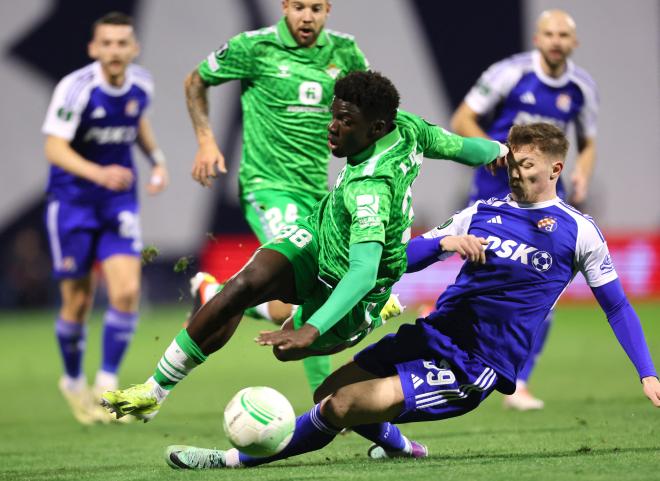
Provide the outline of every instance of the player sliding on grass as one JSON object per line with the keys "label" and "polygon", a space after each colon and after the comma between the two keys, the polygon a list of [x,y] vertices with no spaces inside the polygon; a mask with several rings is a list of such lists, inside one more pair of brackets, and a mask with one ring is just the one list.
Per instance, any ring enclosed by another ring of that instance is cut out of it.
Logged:
{"label": "player sliding on grass", "polygon": [[104,405],[121,416],[128,414],[147,420],[154,416],[171,389],[212,353],[223,347],[233,334],[246,308],[274,298],[301,306],[279,332],[261,333],[260,342],[273,346],[275,356],[281,360],[296,360],[315,355],[338,352],[358,342],[381,323],[380,311],[390,296],[392,286],[406,269],[405,249],[413,219],[411,186],[419,172],[423,156],[450,159],[470,165],[484,165],[507,153],[506,147],[494,141],[456,136],[411,114],[397,111],[400,96],[390,81],[377,73],[354,72],[337,82],[328,132],[329,146],[336,157],[347,157],[346,166],[340,173],[333,189],[315,207],[311,215],[282,230],[278,237],[258,250],[242,270],[229,280],[222,291],[201,308],[192,318],[189,326],[178,334],[159,362],[153,375],[146,383],[103,395]]}
{"label": "player sliding on grass", "polygon": [[464,265],[454,283],[440,297],[434,311],[414,324],[404,324],[396,334],[390,334],[357,354],[353,360],[329,376],[316,392],[317,405],[297,419],[293,438],[284,450],[273,457],[253,458],[234,449],[223,451],[185,446],[168,446],[165,461],[172,467],[193,469],[256,466],[322,448],[330,442],[342,428],[349,428],[375,442],[369,451],[370,458],[402,456],[415,458],[426,456],[426,447],[405,437],[393,423],[439,420],[461,415],[477,407],[494,390],[511,393],[545,316],[579,270],[585,277],[619,341],[636,368],[645,394],[656,407],[660,407],[660,387],[638,317],[628,302],[610,258],[606,242],[592,220],[556,197],[556,184],[563,167],[568,143],[562,131],[546,123],[512,127],[508,140],[513,153],[507,160],[511,196],[501,200],[481,201],[460,212],[439,227],[409,243],[407,250],[409,272],[419,270],[456,252],[471,262]]}

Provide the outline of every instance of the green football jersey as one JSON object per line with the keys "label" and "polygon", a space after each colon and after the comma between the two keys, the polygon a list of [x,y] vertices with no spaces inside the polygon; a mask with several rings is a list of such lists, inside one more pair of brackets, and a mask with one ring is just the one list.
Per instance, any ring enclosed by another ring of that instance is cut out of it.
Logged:
{"label": "green football jersey", "polygon": [[311,193],[320,199],[327,191],[328,164],[330,153],[327,143],[327,126],[331,119],[330,109],[336,80],[352,71],[367,71],[368,63],[351,36],[325,29],[320,33],[316,45],[310,48],[299,47],[288,28],[284,17],[276,25],[258,30],[241,33],[210,55],[198,67],[199,74],[207,84],[215,85],[234,79],[241,79],[241,101],[243,112],[243,149],[238,182],[243,193],[266,189]]}
{"label": "green football jersey", "polygon": [[[339,174],[335,186],[315,208],[310,220],[315,228],[319,244],[319,276],[333,287],[346,275],[349,265],[348,253],[350,244],[372,241],[380,242],[383,247],[376,285],[366,300],[389,289],[404,273],[407,266],[406,249],[414,217],[412,205],[412,185],[418,174],[424,157],[456,160],[462,162],[465,157],[463,137],[450,133],[439,127],[428,123],[419,117],[400,110],[396,119],[396,128],[360,154],[347,160],[347,164]],[[486,163],[496,158],[500,151],[497,143],[484,140],[486,147],[476,162]]]}

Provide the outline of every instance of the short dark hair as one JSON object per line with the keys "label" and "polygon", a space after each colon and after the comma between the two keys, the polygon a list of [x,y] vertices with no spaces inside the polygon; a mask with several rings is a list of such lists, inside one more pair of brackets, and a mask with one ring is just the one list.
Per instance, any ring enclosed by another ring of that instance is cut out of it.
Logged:
{"label": "short dark hair", "polygon": [[353,72],[336,82],[334,92],[336,97],[346,102],[356,105],[365,116],[371,120],[384,120],[389,123],[394,121],[400,100],[399,94],[396,88],[389,79],[377,72]]}
{"label": "short dark hair", "polygon": [[564,132],[557,127],[549,123],[533,123],[526,125],[513,125],[509,131],[508,138],[508,143],[514,150],[518,147],[529,145],[533,146],[543,153],[551,157],[565,159],[569,147],[569,143]]}
{"label": "short dark hair", "polygon": [[124,25],[134,27],[134,22],[132,17],[122,12],[117,11],[113,11],[104,15],[98,19],[94,22],[91,29],[91,34],[93,38],[95,33],[97,27],[101,25]]}

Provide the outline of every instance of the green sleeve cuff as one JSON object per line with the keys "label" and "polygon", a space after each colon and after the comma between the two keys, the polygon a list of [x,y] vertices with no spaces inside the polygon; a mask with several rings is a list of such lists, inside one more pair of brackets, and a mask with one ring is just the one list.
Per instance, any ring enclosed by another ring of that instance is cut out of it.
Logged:
{"label": "green sleeve cuff", "polygon": [[463,138],[463,145],[461,151],[455,160],[462,164],[475,167],[487,164],[496,159],[499,154],[499,145],[495,142],[487,139],[476,137]]}
{"label": "green sleeve cuff", "polygon": [[317,329],[320,335],[324,334],[342,319],[375,285],[383,246],[377,242],[364,242],[351,245],[349,252],[349,268],[346,274],[338,284],[325,303],[313,314],[308,323]]}

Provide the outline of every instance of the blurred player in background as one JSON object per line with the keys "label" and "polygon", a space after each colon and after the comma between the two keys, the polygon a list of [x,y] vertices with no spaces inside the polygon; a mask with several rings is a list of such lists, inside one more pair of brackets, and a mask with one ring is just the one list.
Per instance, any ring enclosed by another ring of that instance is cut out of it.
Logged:
{"label": "blurred player in background", "polygon": [[[376,443],[367,451],[370,458],[422,458],[429,455],[425,446],[404,436],[394,424],[441,420],[463,415],[477,408],[493,391],[514,392],[516,379],[548,312],[572,280],[577,270],[585,276],[615,335],[637,371],[644,394],[655,407],[660,407],[660,385],[638,316],[626,298],[608,252],[607,244],[593,220],[557,198],[556,185],[569,144],[561,130],[547,123],[513,127],[509,139],[512,153],[507,160],[512,194],[502,200],[479,201],[421,237],[413,239],[407,246],[408,272],[414,272],[458,252],[466,260],[455,282],[439,297],[435,309],[426,317],[400,327],[396,334],[390,334],[358,353],[353,360],[330,375],[315,395],[316,406],[297,418],[293,437],[283,451],[273,456],[256,458],[232,449],[226,451],[177,445],[167,447],[165,460],[174,469],[200,469],[253,467],[320,449],[330,443],[342,428],[349,428]],[[546,230],[544,219],[554,219],[556,229]]]}
{"label": "blurred player in background", "polygon": [[146,383],[103,395],[103,404],[120,416],[128,414],[147,420],[155,416],[167,396],[189,373],[230,340],[247,307],[259,302],[277,299],[301,305],[292,319],[280,331],[260,333],[259,342],[273,347],[275,357],[285,361],[338,352],[357,343],[382,323],[380,312],[390,297],[392,286],[406,269],[406,248],[413,219],[411,185],[419,174],[423,158],[449,159],[472,166],[484,165],[504,156],[508,150],[500,143],[480,138],[462,138],[407,112],[398,111],[399,94],[389,80],[377,73],[354,72],[336,82],[327,139],[334,156],[348,158],[333,188],[312,210],[312,214],[282,229],[277,237],[260,248],[242,269],[228,281],[226,286],[194,315],[189,325],[178,334],[164,353],[153,374]]}
{"label": "blurred player in background", "polygon": [[[65,371],[58,385],[77,420],[84,424],[111,420],[98,404],[101,392],[117,387],[117,372],[137,324],[141,274],[141,254],[142,245],[137,194],[136,171],[131,150],[136,141],[151,161],[152,169],[147,189],[152,195],[162,191],[169,181],[164,156],[157,146],[151,126],[145,114],[153,94],[153,80],[145,69],[131,63],[139,53],[132,18],[114,11],[94,22],[88,53],[95,62],[64,77],[55,89],[42,130],[46,136],[45,153],[51,165],[47,190],[48,200],[46,219],[55,276],[59,281],[62,303],[56,323],[56,332]],[[86,321],[92,306],[96,282],[93,265],[98,260],[108,287],[109,305],[104,316],[101,365],[90,393],[82,367],[86,341]]]}
{"label": "blurred player in background", "polygon": [[[488,137],[504,142],[511,126],[536,122],[548,122],[566,131],[571,121],[575,124],[579,154],[570,179],[572,185],[570,203],[578,205],[585,201],[595,160],[596,121],[598,106],[598,95],[595,83],[588,73],[571,62],[568,58],[577,46],[575,22],[565,11],[552,10],[541,13],[534,38],[535,50],[510,57],[494,64],[482,75],[453,116],[452,129],[460,135]],[[515,395],[505,398],[505,406],[522,410],[543,408],[543,401],[532,396],[527,387],[528,380],[547,337],[552,317],[550,313],[542,334],[537,337],[535,348],[518,380],[519,385]],[[503,198],[510,192],[505,168],[499,169],[495,177],[482,168],[476,170],[470,194],[470,204],[480,199]],[[560,178],[557,187],[559,198],[565,198],[565,191]],[[489,126],[485,131],[479,124],[483,122]]]}
{"label": "blurred player in background", "polygon": [[[233,80],[241,80],[241,101],[243,112],[243,151],[239,174],[240,200],[243,213],[252,230],[262,244],[274,238],[282,228],[311,213],[312,206],[328,191],[328,164],[330,156],[326,138],[327,125],[330,120],[329,110],[335,80],[352,71],[365,71],[369,66],[352,36],[323,28],[331,7],[329,0],[283,0],[283,16],[276,25],[237,35],[208,56],[185,80],[186,99],[195,134],[199,145],[192,172],[193,178],[207,188],[218,172],[226,173],[224,156],[218,146],[209,121],[207,91],[211,87]],[[282,324],[291,314],[293,306],[277,301],[256,306],[248,310],[248,315]],[[191,292],[196,299],[196,308],[212,297],[221,287],[213,277],[205,273],[198,273],[191,281]],[[330,372],[330,359],[324,356],[304,360],[304,367],[312,392]]]}

